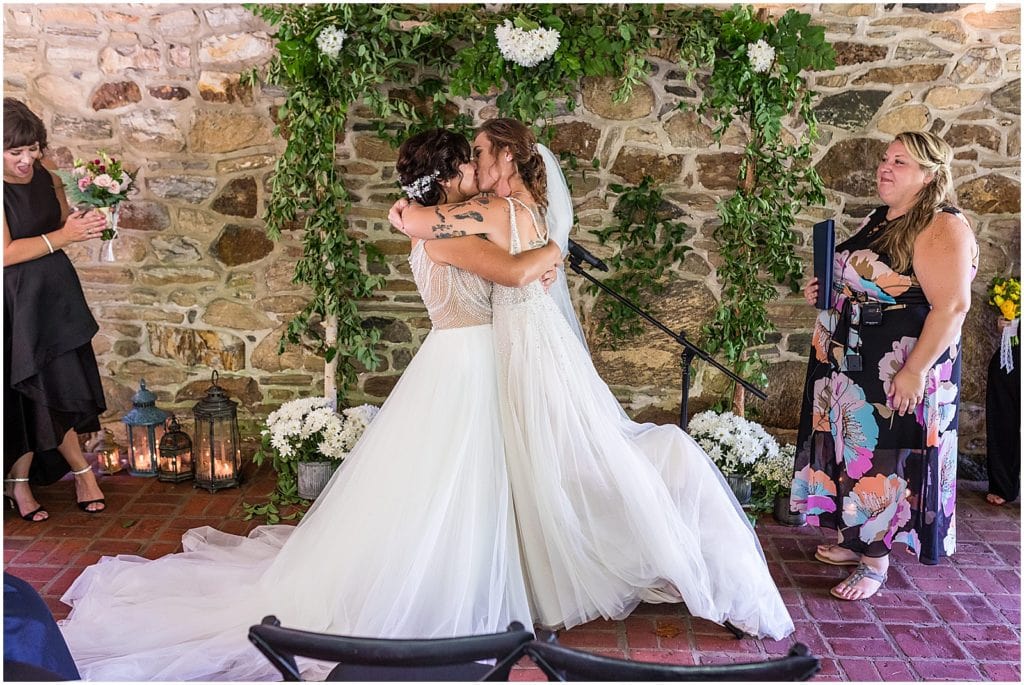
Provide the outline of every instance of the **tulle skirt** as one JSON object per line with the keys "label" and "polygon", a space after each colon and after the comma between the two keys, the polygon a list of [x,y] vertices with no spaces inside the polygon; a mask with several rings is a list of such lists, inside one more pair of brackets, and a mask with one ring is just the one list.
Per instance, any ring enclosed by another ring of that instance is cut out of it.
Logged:
{"label": "tulle skirt", "polygon": [[268,614],[276,614],[284,626],[361,636],[428,638],[501,631],[513,620],[532,625],[520,564],[500,425],[491,326],[432,331],[365,434],[298,526],[264,526],[241,538],[204,527],[187,532],[183,539],[185,552],[150,561],[132,556],[107,557],[81,574],[62,599],[74,608],[61,628],[84,678],[94,680],[268,680],[279,675],[247,641],[247,629]]}
{"label": "tulle skirt", "polygon": [[525,573],[534,617],[541,625],[571,627],[599,617],[623,619],[641,602],[684,601],[692,614],[720,623],[729,620],[751,634],[779,639],[793,631],[793,624],[767,568],[760,545],[744,513],[716,467],[698,445],[678,427],[633,423],[626,418],[612,393],[595,371],[588,352],[550,299],[542,294],[504,305],[495,289],[494,325],[507,457]]}

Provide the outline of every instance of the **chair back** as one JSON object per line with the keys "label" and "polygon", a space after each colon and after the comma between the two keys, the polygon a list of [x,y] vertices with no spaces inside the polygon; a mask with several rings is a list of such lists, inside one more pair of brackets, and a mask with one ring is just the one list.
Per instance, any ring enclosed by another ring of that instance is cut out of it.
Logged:
{"label": "chair back", "polygon": [[749,663],[698,665],[676,665],[631,661],[596,655],[555,644],[535,641],[527,646],[526,652],[550,681],[801,681],[808,680],[821,669],[819,659],[811,655],[805,645],[796,643],[785,658]]}
{"label": "chair back", "polygon": [[[501,633],[430,639],[395,639],[356,637],[313,632],[282,627],[275,616],[266,616],[260,625],[250,626],[249,639],[281,673],[285,681],[300,681],[301,676],[295,660],[295,656],[338,663],[327,679],[335,681],[369,681],[506,680],[511,668],[521,656],[524,646],[535,637],[518,622],[511,623],[506,631]],[[493,666],[478,662],[496,660]]]}

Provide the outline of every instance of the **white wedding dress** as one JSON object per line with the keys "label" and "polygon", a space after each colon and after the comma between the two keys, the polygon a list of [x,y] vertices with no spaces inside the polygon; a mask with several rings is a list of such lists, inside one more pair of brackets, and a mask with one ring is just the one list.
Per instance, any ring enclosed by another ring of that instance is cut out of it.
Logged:
{"label": "white wedding dress", "polygon": [[[749,634],[781,639],[795,628],[768,570],[755,533],[721,475],[702,449],[678,427],[635,423],[626,418],[614,396],[596,372],[586,348],[552,298],[535,282],[520,289],[494,285],[492,304],[506,450],[525,573],[535,621],[547,627],[571,627],[599,617],[621,619],[642,602],[684,601],[691,613],[718,623],[730,621]],[[515,202],[508,198],[511,214],[511,253],[520,252]]]}
{"label": "white wedding dress", "polygon": [[247,629],[273,613],[288,627],[363,636],[428,638],[503,631],[513,619],[532,626],[520,562],[501,434],[490,305],[491,284],[467,272],[432,263],[420,242],[409,256],[413,272],[434,327],[361,440],[298,526],[264,526],[244,538],[205,528],[190,530],[183,538],[185,552],[150,561],[136,556],[107,557],[83,572],[62,599],[74,608],[61,627],[82,676],[89,680],[273,680],[280,676],[247,640]]}

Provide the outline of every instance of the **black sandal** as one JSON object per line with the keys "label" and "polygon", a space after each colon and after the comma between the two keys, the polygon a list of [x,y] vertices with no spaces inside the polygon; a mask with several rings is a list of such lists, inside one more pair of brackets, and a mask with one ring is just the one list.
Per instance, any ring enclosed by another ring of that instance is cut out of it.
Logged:
{"label": "black sandal", "polygon": [[[97,514],[106,510],[105,498],[101,498],[97,499],[84,501],[76,501],[80,510],[90,514]],[[91,466],[89,465],[80,470],[70,472],[76,477],[91,471]],[[88,509],[89,506],[94,504],[102,504],[103,506],[98,509]]]}
{"label": "black sandal", "polygon": [[[13,495],[15,483],[28,482],[29,478],[11,478],[4,479],[5,489],[4,497],[7,501],[12,509],[25,521],[33,523],[40,523],[49,519],[49,514],[42,505],[41,505],[34,510],[25,514],[21,513],[19,505]],[[41,513],[47,515],[40,519],[34,518]],[[7,488],[7,484],[10,484],[10,490],[8,495]]]}

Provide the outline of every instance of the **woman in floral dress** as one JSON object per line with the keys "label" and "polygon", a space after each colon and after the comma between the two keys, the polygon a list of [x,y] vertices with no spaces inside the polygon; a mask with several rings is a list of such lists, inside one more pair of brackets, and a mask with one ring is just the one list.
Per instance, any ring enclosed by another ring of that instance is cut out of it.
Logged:
{"label": "woman in floral dress", "polygon": [[[961,211],[947,203],[952,194],[951,148],[937,136],[922,131],[899,134],[888,147],[876,173],[877,192],[886,205],[873,210],[856,234],[836,248],[832,307],[819,313],[815,326],[805,388],[791,501],[793,509],[807,514],[809,524],[837,530],[838,543],[818,546],[815,557],[824,563],[857,567],[849,577],[831,590],[839,599],[858,600],[873,596],[884,582],[894,543],[902,543],[924,563],[933,564],[955,549],[955,489],[962,324],[970,305],[970,285],[977,268],[978,245]],[[812,305],[817,297],[817,280],[811,279],[803,292]]]}

